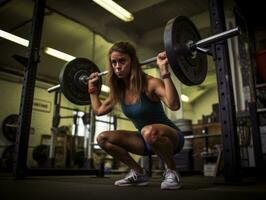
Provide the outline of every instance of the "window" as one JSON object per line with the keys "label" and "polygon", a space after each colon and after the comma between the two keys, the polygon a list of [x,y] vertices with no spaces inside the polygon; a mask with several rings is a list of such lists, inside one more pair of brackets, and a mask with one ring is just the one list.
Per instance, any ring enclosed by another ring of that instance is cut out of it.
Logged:
{"label": "window", "polygon": [[[97,139],[98,134],[99,134],[104,131],[110,130],[114,130],[115,129],[114,120],[114,116],[106,115],[102,115],[104,116],[96,116],[95,131],[94,143],[97,144],[96,137]],[[101,148],[97,145],[95,145],[95,148]]]}
{"label": "window", "polygon": [[[114,130],[115,128],[115,121],[114,116],[108,115],[105,115],[101,116],[96,116],[95,125],[95,133],[93,143],[96,144],[97,144],[96,137],[97,139],[98,134],[99,134],[104,131],[110,130]],[[75,110],[73,113],[73,115],[78,115],[77,119],[76,124],[73,124],[72,127],[72,135],[75,135],[75,131],[77,135],[78,136],[82,136],[82,137],[90,135],[89,134],[90,126],[89,124],[85,125],[82,118],[84,116],[84,112],[80,111],[76,112]],[[94,147],[98,149],[101,148],[97,145],[94,145]]]}

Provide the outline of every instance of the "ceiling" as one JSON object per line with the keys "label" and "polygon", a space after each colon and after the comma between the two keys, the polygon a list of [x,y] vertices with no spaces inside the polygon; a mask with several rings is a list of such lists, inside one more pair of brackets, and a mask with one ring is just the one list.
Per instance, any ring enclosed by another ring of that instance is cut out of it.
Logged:
{"label": "ceiling", "polygon": [[[82,25],[83,29],[88,29],[101,36],[107,41],[111,43],[120,40],[128,40],[133,42],[137,46],[139,51],[145,52],[141,60],[148,56],[152,56],[163,49],[163,32],[167,21],[174,17],[184,15],[188,17],[194,22],[202,37],[210,36],[210,26],[208,8],[208,0],[124,0],[116,0],[116,2],[131,12],[134,16],[134,21],[130,22],[124,22],[114,16],[96,4],[91,0],[47,0],[46,6],[45,19],[45,26],[50,28],[43,30],[42,47],[51,45],[63,51],[70,53],[74,53],[74,49],[79,49],[79,43],[87,39],[86,33],[74,24]],[[30,35],[32,15],[34,6],[34,1],[30,0],[0,0],[0,29],[14,34],[24,38],[29,39]],[[10,42],[0,38],[0,70],[14,73],[21,74],[24,67],[11,57],[15,54],[27,56],[27,48]],[[56,84],[60,71],[65,62],[46,55],[41,51],[40,53],[41,61],[38,66],[37,79]],[[186,87],[182,88],[187,91],[186,93],[194,100],[198,98],[203,93],[216,86],[214,67],[209,67],[209,75],[204,83],[200,86]],[[85,49],[77,56],[86,57],[86,49]]]}

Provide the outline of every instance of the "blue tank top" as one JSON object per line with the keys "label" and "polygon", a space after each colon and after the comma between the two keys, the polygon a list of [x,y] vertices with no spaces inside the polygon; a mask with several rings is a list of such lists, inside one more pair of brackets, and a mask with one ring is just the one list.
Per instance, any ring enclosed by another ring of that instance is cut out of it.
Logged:
{"label": "blue tank top", "polygon": [[140,98],[140,102],[133,104],[126,104],[122,99],[121,102],[121,106],[122,110],[127,117],[131,120],[136,128],[140,131],[144,126],[152,124],[164,124],[176,129],[179,130],[175,124],[167,117],[163,109],[163,107],[161,101],[153,101],[148,98],[145,93],[146,92],[142,92]]}

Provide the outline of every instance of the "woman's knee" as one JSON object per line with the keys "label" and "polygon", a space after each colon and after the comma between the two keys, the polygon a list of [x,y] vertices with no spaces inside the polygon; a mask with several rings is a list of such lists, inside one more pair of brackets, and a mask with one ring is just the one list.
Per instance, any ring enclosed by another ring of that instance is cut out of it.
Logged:
{"label": "woman's knee", "polygon": [[110,135],[108,131],[105,131],[101,133],[97,136],[96,140],[99,146],[102,147],[106,146],[106,143],[109,139]]}
{"label": "woman's knee", "polygon": [[151,144],[153,144],[157,142],[159,138],[160,134],[159,136],[159,132],[153,125],[149,125],[142,128],[144,129],[141,130],[141,134],[142,134],[145,141]]}

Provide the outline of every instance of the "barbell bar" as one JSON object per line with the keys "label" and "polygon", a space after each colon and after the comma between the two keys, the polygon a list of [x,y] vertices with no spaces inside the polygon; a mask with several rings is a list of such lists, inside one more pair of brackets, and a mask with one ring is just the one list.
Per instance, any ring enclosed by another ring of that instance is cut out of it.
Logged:
{"label": "barbell bar", "polygon": [[228,30],[214,35],[200,40],[194,44],[191,44],[189,47],[191,51],[195,51],[199,49],[197,48],[203,48],[210,45],[220,41],[222,40],[222,41],[232,37],[236,36],[240,34],[240,30],[239,27],[236,27]]}
{"label": "barbell bar", "polygon": [[222,136],[221,135],[221,133],[216,133],[212,134],[203,134],[191,135],[187,135],[183,137],[186,139],[191,140],[199,138],[214,137]]}
{"label": "barbell bar", "polygon": [[[83,75],[79,77],[79,81],[84,84],[88,84],[86,82],[91,79],[89,76]],[[48,89],[47,91],[50,93],[54,91],[55,91],[60,88],[60,84],[58,84],[49,88]],[[98,73],[98,75],[99,77],[107,74],[108,72],[108,70]]]}
{"label": "barbell bar", "polygon": [[[164,32],[164,49],[165,49],[169,64],[174,74],[183,84],[191,86],[200,84],[205,80],[207,73],[207,59],[206,54],[210,54],[210,45],[214,44],[214,43],[223,41],[227,39],[240,34],[240,31],[238,27],[225,31],[203,39],[202,40],[195,26],[190,19],[184,16],[180,16],[172,19],[167,22]],[[75,59],[65,64],[60,73],[59,78],[59,84],[48,89],[48,92],[52,92],[60,89],[66,98],[71,102],[75,104],[82,105],[90,104],[90,96],[87,91],[87,82],[91,73],[99,72],[98,90],[100,93],[102,81],[101,77],[109,72],[107,71],[100,72],[95,63],[85,58],[75,58]],[[157,57],[154,57],[140,62],[140,65],[145,65],[156,61]]]}
{"label": "barbell bar", "polygon": [[[205,47],[219,41],[224,40],[225,40],[234,36],[236,36],[240,34],[240,30],[239,27],[237,27],[232,29],[231,29],[221,33],[208,37],[204,39],[200,40],[194,44],[189,44],[188,42],[187,46],[191,52],[198,51],[205,53],[209,53],[209,49],[205,49],[204,47]],[[144,65],[149,64],[156,61],[157,59],[157,57],[153,57],[146,60],[140,62],[140,65]],[[52,87],[48,89],[48,92],[51,92],[59,88],[60,88],[60,84],[57,85]],[[91,79],[85,75],[81,77],[80,76],[80,81],[85,82]],[[98,76],[102,76],[108,74],[108,70],[98,73]]]}
{"label": "barbell bar", "polygon": [[[192,41],[186,44],[189,51],[190,51],[193,53],[195,51],[203,52],[204,53],[208,53],[209,51],[209,49],[205,49],[205,47],[210,45],[216,42],[218,42],[222,40],[225,40],[232,37],[236,36],[240,34],[240,30],[238,26],[234,28],[221,33],[216,34],[212,36],[200,40],[195,43],[189,44],[194,41]],[[150,58],[141,62],[140,61],[140,65],[144,65],[149,64],[156,61],[157,59],[157,57],[154,57]]]}
{"label": "barbell bar", "polygon": [[[148,59],[140,62],[141,67],[143,65],[144,65],[154,62],[157,60],[157,57],[153,57],[153,58]],[[86,84],[87,81],[90,80],[89,76],[85,75],[81,75],[83,76],[79,77],[79,81],[84,84]],[[47,91],[50,93],[55,91],[59,89],[60,89],[60,84],[58,84],[49,88],[48,89]],[[99,78],[100,77],[104,75],[108,74],[108,70],[105,70],[105,71],[98,73]]]}

